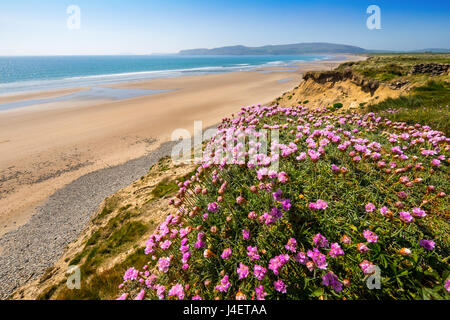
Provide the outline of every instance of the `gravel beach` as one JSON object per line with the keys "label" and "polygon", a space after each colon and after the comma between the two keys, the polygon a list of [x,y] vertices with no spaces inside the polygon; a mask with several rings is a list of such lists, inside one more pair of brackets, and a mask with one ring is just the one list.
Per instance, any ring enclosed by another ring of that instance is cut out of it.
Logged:
{"label": "gravel beach", "polygon": [[149,154],[122,164],[92,172],[81,177],[55,192],[42,206],[38,207],[29,222],[15,230],[4,235],[0,239],[0,299],[7,299],[13,291],[28,281],[36,278],[43,274],[45,270],[56,262],[68,244],[77,238],[89,221],[101,202],[110,195],[127,186],[147,173],[148,169],[163,157],[170,155],[172,147],[178,142],[166,142]]}

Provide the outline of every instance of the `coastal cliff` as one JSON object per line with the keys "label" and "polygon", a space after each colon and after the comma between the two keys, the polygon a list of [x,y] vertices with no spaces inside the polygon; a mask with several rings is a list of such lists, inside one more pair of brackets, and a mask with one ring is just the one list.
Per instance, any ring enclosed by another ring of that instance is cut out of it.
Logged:
{"label": "coastal cliff", "polygon": [[343,71],[339,71],[307,72],[303,77],[303,81],[293,90],[285,93],[272,102],[282,106],[288,106],[294,103],[309,105],[316,107],[327,107],[332,106],[337,103],[343,103],[344,110],[358,108],[359,106],[378,102],[390,98],[395,98],[407,92],[409,87],[395,88],[373,79],[368,79],[355,73],[352,70],[348,69]]}

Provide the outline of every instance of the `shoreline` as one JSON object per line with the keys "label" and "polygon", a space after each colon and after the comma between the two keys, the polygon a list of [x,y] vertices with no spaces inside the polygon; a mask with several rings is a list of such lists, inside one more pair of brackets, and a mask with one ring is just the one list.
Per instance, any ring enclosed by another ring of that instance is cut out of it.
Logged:
{"label": "shoreline", "polygon": [[[86,112],[87,117],[83,117],[84,122],[88,119],[95,124],[96,132],[108,127],[109,123],[100,119],[108,113],[119,111],[115,118],[119,116],[127,117],[131,109],[138,114],[138,118],[127,118],[131,123],[119,122],[135,128],[138,123],[141,130],[149,126],[148,121],[153,115],[156,122],[152,124],[151,130],[139,131],[133,131],[134,137],[129,132],[124,136],[122,130],[113,131],[112,137],[99,136],[99,141],[86,140],[88,148],[65,156],[66,161],[60,170],[40,177],[31,185],[19,188],[18,192],[0,199],[0,204],[24,198],[24,193],[35,196],[28,204],[12,210],[12,218],[21,223],[0,230],[0,279],[4,284],[0,294],[3,298],[28,281],[35,278],[55,262],[67,244],[76,239],[101,201],[109,195],[136,180],[147,171],[152,161],[157,161],[169,151],[173,143],[168,142],[173,128],[187,128],[191,133],[193,120],[203,120],[205,128],[217,123],[221,118],[239,110],[240,106],[270,101],[300,82],[303,72],[315,70],[327,70],[345,61],[310,62],[295,73],[291,72],[275,72],[266,74],[250,72],[195,76],[124,83],[108,86],[112,88],[159,89],[168,85],[178,86],[178,90],[149,96],[127,99],[123,101],[84,101],[59,107],[51,104],[43,108],[28,107],[0,113],[0,125],[3,114],[8,114],[10,119],[36,121],[36,115],[47,117],[59,117],[76,116],[81,112]],[[191,102],[186,105],[175,107],[180,95]],[[148,107],[152,102],[154,106],[161,105],[170,110],[152,109],[149,115]],[[100,145],[109,143],[114,143],[112,150]],[[52,155],[55,151],[48,147],[44,153]],[[3,213],[0,216],[2,228],[6,220]],[[187,115],[181,119],[175,117],[182,112]],[[58,159],[53,159],[49,166],[57,165]],[[280,83],[279,80],[293,78],[293,80]],[[213,98],[204,100],[211,93]],[[21,211],[22,221],[17,215]],[[117,144],[123,139],[127,142]],[[170,103],[168,108],[164,103]],[[215,80],[215,87],[211,87]]]}
{"label": "shoreline", "polygon": [[[0,83],[0,98],[18,94],[37,93],[46,91],[69,90],[81,87],[93,87],[113,85],[119,83],[128,83],[138,81],[148,81],[167,78],[175,78],[187,76],[198,76],[212,74],[218,74],[238,72],[253,72],[259,69],[270,68],[274,66],[285,67],[294,67],[299,64],[322,61],[345,59],[345,54],[320,54],[286,55],[274,55],[270,56],[281,60],[271,60],[255,62],[256,61],[237,61],[234,63],[203,65],[201,64],[197,66],[189,65],[185,67],[181,65],[174,66],[168,69],[163,69],[149,70],[147,67],[142,70],[110,70],[110,73],[87,74],[86,75],[74,74],[59,75],[59,77],[47,79],[29,79]],[[209,57],[225,57],[234,58],[245,57],[250,58],[265,57],[265,55],[260,55],[224,56],[218,55]],[[162,59],[168,56],[162,55]]]}

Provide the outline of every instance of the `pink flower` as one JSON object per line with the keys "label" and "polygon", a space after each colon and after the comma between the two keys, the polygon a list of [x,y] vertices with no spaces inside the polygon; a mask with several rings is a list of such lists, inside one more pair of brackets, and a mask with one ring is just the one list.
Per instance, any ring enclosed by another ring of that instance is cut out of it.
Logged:
{"label": "pink flower", "polygon": [[308,149],[308,154],[313,162],[316,162],[320,157],[320,153],[315,151],[316,150]]}
{"label": "pink flower", "polygon": [[262,285],[255,287],[256,299],[259,300],[265,300],[265,296],[268,294],[264,291],[264,289]]}
{"label": "pink flower", "polygon": [[413,216],[423,218],[421,217],[425,217],[427,215],[424,210],[417,207],[414,207],[412,210],[412,212]]}
{"label": "pink flower", "polygon": [[260,258],[259,254],[258,253],[257,247],[248,246],[247,249],[247,254],[250,258],[251,261],[255,260],[259,260]]}
{"label": "pink flower", "polygon": [[220,282],[220,285],[218,285],[214,288],[217,290],[221,292],[226,292],[230,286],[232,284],[229,282],[229,278],[226,274]]}
{"label": "pink flower", "polygon": [[179,300],[183,300],[185,296],[183,286],[180,284],[176,284],[169,290],[168,295],[170,297],[178,297]]}
{"label": "pink flower", "polygon": [[306,252],[298,252],[296,256],[295,257],[295,261],[296,261],[301,264],[305,265],[308,259],[305,253]]}
{"label": "pink flower", "polygon": [[413,218],[409,212],[407,211],[403,211],[399,213],[400,217],[401,220],[407,223],[411,222],[413,219]]}
{"label": "pink flower", "polygon": [[291,204],[289,199],[286,199],[281,202],[284,212],[285,211],[289,211],[291,207]]}
{"label": "pink flower", "polygon": [[170,248],[172,242],[170,240],[166,240],[166,241],[160,243],[160,248],[164,250],[168,249],[169,248]]}
{"label": "pink flower", "polygon": [[262,180],[264,177],[268,175],[268,169],[266,168],[262,168],[258,170],[257,171],[257,176],[258,180]]}
{"label": "pink flower", "polygon": [[447,279],[444,286],[447,291],[450,292],[450,279]]}
{"label": "pink flower", "polygon": [[308,207],[309,209],[313,210],[317,210],[317,206],[315,202],[311,202]]}
{"label": "pink flower", "polygon": [[279,269],[283,267],[289,260],[289,255],[287,254],[283,255],[280,255],[270,259],[269,264],[269,269],[271,269],[275,275],[278,275],[279,273]]}
{"label": "pink flower", "polygon": [[435,151],[431,150],[423,150],[422,149],[421,154],[425,156],[435,155],[436,153]]}
{"label": "pink flower", "polygon": [[168,270],[170,265],[170,258],[160,258],[158,261],[158,268],[159,270],[165,272],[163,273],[167,273]]}
{"label": "pink flower", "polygon": [[385,206],[383,206],[383,207],[379,209],[379,210],[381,214],[381,215],[385,216],[389,211],[387,207]]}
{"label": "pink flower", "polygon": [[327,208],[328,206],[326,201],[320,199],[316,201],[317,209],[322,210],[328,209]]}
{"label": "pink flower", "polygon": [[246,229],[243,229],[242,232],[243,238],[244,240],[248,240],[250,237],[250,231]]}
{"label": "pink flower", "polygon": [[184,253],[183,252],[182,260],[180,260],[184,263],[188,262],[189,258],[190,260],[191,253],[192,252],[188,251]]}
{"label": "pink flower", "polygon": [[259,265],[254,264],[254,275],[260,282],[263,279],[267,271],[267,269]]}
{"label": "pink flower", "polygon": [[373,212],[376,208],[374,204],[373,203],[370,203],[366,204],[365,208],[366,212],[371,213],[369,212]]}
{"label": "pink flower", "polygon": [[241,263],[240,264],[240,265],[238,269],[237,268],[237,272],[239,275],[239,279],[242,279],[247,277],[249,273],[249,268],[245,265]]}
{"label": "pink flower", "polygon": [[295,238],[290,238],[285,246],[286,249],[290,251],[295,253],[296,251],[297,242]]}
{"label": "pink flower", "polygon": [[204,300],[200,297],[202,296],[197,295],[195,296],[194,297],[193,295],[192,300]]}
{"label": "pink flower", "polygon": [[254,211],[250,211],[252,212],[249,212],[248,217],[249,219],[254,220],[258,217],[256,213]]}
{"label": "pink flower", "polygon": [[366,245],[362,243],[358,243],[357,245],[357,249],[360,253],[364,253],[369,251],[370,250]]}
{"label": "pink flower", "polygon": [[341,242],[344,244],[351,244],[352,241],[351,238],[346,235],[343,235],[341,238]]}
{"label": "pink flower", "polygon": [[371,262],[367,260],[363,260],[360,264],[360,266],[364,274],[371,274],[375,272],[374,266]]}
{"label": "pink flower", "polygon": [[231,248],[226,248],[228,249],[225,249],[221,255],[221,258],[225,260],[229,259],[229,258],[232,254]]}
{"label": "pink flower", "polygon": [[127,300],[129,293],[125,293],[123,294],[118,298],[115,300]]}
{"label": "pink flower", "polygon": [[329,253],[330,255],[331,256],[335,258],[338,256],[342,256],[344,255],[344,251],[343,251],[338,243],[332,243],[331,246]]}
{"label": "pink flower", "polygon": [[369,230],[364,230],[363,235],[369,243],[376,243],[378,240],[378,236],[373,232]]}
{"label": "pink flower", "polygon": [[338,278],[334,273],[330,272],[329,272],[323,276],[322,279],[322,284],[325,286],[331,286],[334,290],[338,292],[342,290],[342,284],[338,279]]}
{"label": "pink flower", "polygon": [[155,285],[156,293],[159,299],[164,299],[164,294],[166,289],[164,285],[157,284]]}
{"label": "pink flower", "polygon": [[426,249],[427,250],[431,251],[435,249],[435,242],[431,240],[419,240],[419,245]]}
{"label": "pink flower", "polygon": [[441,161],[437,159],[433,159],[431,162],[431,164],[432,166],[439,167],[441,162],[439,162]]}
{"label": "pink flower", "polygon": [[194,248],[199,249],[204,247],[205,245],[205,244],[202,240],[198,240],[194,245]]}
{"label": "pink flower", "polygon": [[328,206],[326,201],[320,199],[315,202],[310,203],[309,205],[309,209],[314,210],[323,210],[327,209]]}
{"label": "pink flower", "polygon": [[245,201],[246,201],[244,197],[240,196],[239,195],[236,199],[236,203],[240,205],[245,203]]}
{"label": "pink flower", "polygon": [[286,293],[286,286],[282,280],[279,280],[274,282],[274,289],[279,292],[282,293]]}
{"label": "pink flower", "polygon": [[314,248],[312,251],[308,249],[307,256],[311,258],[314,263],[315,266],[320,269],[326,270],[328,264],[327,264],[325,255],[321,253],[320,252],[317,248]]}
{"label": "pink flower", "polygon": [[209,203],[208,206],[208,211],[213,212],[213,213],[218,211],[219,207],[220,206],[216,203],[218,202],[211,202],[213,203]]}
{"label": "pink flower", "polygon": [[301,161],[305,159],[306,159],[306,153],[304,152],[302,152],[299,154],[300,155],[295,158],[300,161]]}
{"label": "pink flower", "polygon": [[328,247],[328,240],[323,236],[319,233],[313,237],[313,241],[316,246],[319,247]]}
{"label": "pink flower", "polygon": [[401,199],[406,199],[408,196],[408,194],[406,193],[407,192],[401,191],[397,193],[397,196]]}
{"label": "pink flower", "polygon": [[281,183],[287,183],[289,179],[289,178],[286,172],[280,172],[278,175],[278,181]]}
{"label": "pink flower", "polygon": [[125,281],[130,280],[137,280],[139,273],[140,272],[133,267],[130,267],[125,273],[123,277],[124,282]]}
{"label": "pink flower", "polygon": [[332,171],[335,172],[335,173],[340,171],[340,169],[337,165],[333,164],[331,166]]}

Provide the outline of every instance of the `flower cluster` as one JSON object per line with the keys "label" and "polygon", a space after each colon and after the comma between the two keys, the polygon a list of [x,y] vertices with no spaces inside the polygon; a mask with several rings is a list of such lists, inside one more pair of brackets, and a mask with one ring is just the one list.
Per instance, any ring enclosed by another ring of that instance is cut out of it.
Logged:
{"label": "flower cluster", "polygon": [[[218,127],[218,132],[206,146],[202,161],[191,177],[179,183],[180,190],[170,202],[176,210],[161,223],[145,244],[148,264],[127,269],[121,285],[120,299],[283,299],[289,297],[298,299],[419,298],[427,292],[445,298],[450,288],[448,259],[450,227],[448,221],[448,170],[449,138],[425,125],[393,122],[374,113],[363,114],[353,113],[337,114],[323,109],[311,110],[300,106],[287,108],[257,105],[243,108],[235,118],[225,118]],[[366,287],[366,279],[376,272],[381,276],[381,290],[371,290]],[[264,132],[277,132],[280,138],[264,141]]]}

